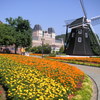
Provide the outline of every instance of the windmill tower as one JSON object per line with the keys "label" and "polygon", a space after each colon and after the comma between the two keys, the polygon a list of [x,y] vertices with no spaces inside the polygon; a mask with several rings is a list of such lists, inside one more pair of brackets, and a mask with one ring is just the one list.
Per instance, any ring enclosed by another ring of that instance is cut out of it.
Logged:
{"label": "windmill tower", "polygon": [[[85,11],[84,4],[83,6],[83,2],[84,1],[80,0],[80,2],[84,15],[85,16],[74,20],[67,20],[66,23],[66,30],[65,45],[65,51],[67,55],[72,55],[87,56],[100,55],[100,44],[98,39],[93,30],[92,25],[92,24],[96,24],[95,25],[100,23],[100,16],[96,17],[93,18],[89,20],[87,19],[87,15]],[[69,27],[71,30],[71,31],[69,34],[68,31]],[[97,22],[99,23],[96,23]]]}

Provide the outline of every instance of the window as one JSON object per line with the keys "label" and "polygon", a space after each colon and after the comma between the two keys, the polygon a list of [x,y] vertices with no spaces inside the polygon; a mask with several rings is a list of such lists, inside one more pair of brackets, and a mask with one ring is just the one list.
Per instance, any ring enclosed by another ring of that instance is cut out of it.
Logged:
{"label": "window", "polygon": [[85,33],[85,38],[88,38],[88,33]]}
{"label": "window", "polygon": [[78,37],[78,42],[81,43],[82,41],[82,37]]}
{"label": "window", "polygon": [[78,29],[78,34],[82,34],[82,29]]}

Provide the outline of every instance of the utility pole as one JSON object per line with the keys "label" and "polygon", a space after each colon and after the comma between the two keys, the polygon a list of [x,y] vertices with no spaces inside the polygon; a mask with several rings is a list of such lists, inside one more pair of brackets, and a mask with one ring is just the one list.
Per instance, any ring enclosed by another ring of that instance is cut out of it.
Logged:
{"label": "utility pole", "polygon": [[42,59],[43,57],[44,51],[43,47],[45,38],[44,40],[44,31],[43,31],[41,40],[42,42]]}

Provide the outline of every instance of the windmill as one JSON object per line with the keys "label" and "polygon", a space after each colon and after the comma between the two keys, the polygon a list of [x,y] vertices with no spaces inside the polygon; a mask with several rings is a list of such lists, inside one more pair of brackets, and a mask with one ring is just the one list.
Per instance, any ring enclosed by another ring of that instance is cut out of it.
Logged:
{"label": "windmill", "polygon": [[[94,17],[89,20],[87,17],[87,15],[83,4],[83,0],[80,0],[80,2],[84,15],[85,16],[77,19],[69,20],[66,21],[66,30],[65,45],[65,51],[67,55],[72,55],[87,56],[100,55],[100,45],[99,40],[95,33],[94,34],[93,27],[91,26],[98,24],[100,24],[100,16]],[[71,30],[71,31],[69,34],[68,31],[69,27]]]}

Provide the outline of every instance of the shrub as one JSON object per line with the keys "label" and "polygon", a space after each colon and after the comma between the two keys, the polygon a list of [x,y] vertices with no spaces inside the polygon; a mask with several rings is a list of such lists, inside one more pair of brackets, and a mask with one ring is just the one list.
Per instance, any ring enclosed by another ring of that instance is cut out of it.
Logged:
{"label": "shrub", "polygon": [[56,53],[50,53],[49,56],[52,57],[56,57]]}
{"label": "shrub", "polygon": [[47,54],[51,53],[51,46],[47,44],[44,44],[42,48],[42,46],[37,46],[36,48],[36,46],[31,48],[31,52],[36,53],[42,54],[42,50],[43,50],[43,53],[46,54]]}

